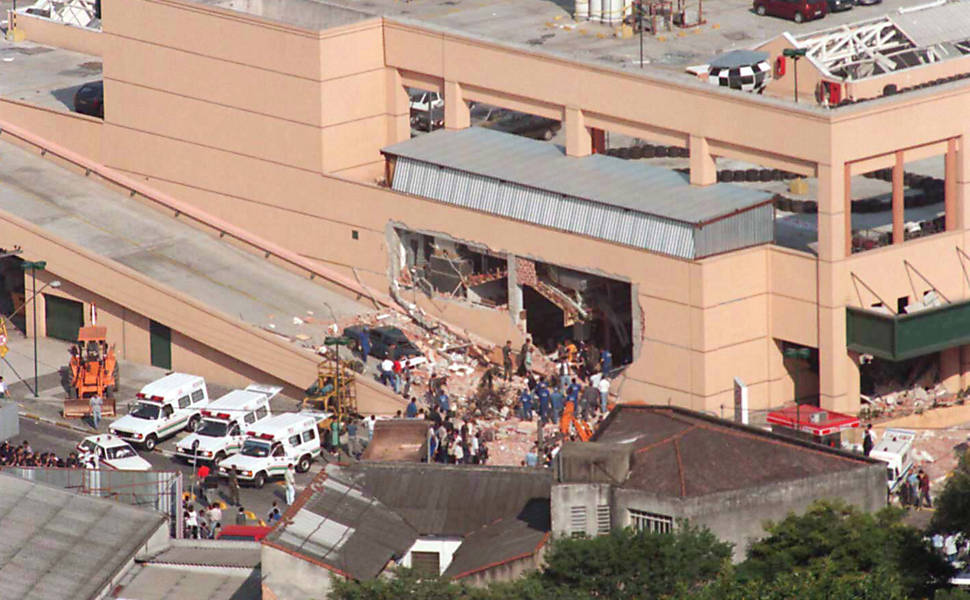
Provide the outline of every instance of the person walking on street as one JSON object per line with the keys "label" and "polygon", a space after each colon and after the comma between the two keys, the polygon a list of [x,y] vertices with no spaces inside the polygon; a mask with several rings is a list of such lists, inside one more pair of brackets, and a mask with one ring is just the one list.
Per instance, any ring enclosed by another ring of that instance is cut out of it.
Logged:
{"label": "person walking on street", "polygon": [[243,525],[243,526],[248,524],[248,519],[243,506],[239,506],[235,519],[235,524],[238,525]]}
{"label": "person walking on street", "polygon": [[287,505],[292,505],[295,499],[296,490],[295,489],[295,473],[294,466],[292,463],[288,465],[284,474],[284,478],[286,490],[286,499]]}
{"label": "person walking on street", "polygon": [[923,469],[920,469],[918,475],[919,497],[916,503],[922,508],[924,500],[926,508],[932,508],[932,503],[930,497],[930,483],[928,475]]}
{"label": "person walking on street", "polygon": [[97,395],[93,395],[90,400],[91,418],[93,426],[95,430],[99,429],[102,413],[102,409],[103,401],[101,397]]}
{"label": "person walking on street", "polygon": [[231,504],[236,505],[240,505],[239,493],[240,493],[237,468],[233,467],[229,472],[228,478],[229,492],[229,499]]}
{"label": "person walking on street", "polygon": [[[507,340],[505,345],[502,349],[503,365],[504,372],[503,376],[506,381],[511,381],[512,377],[512,344],[511,340]],[[2,379],[0,379],[0,383],[2,383]]]}
{"label": "person walking on street", "polygon": [[368,441],[372,441],[375,427],[376,423],[376,416],[372,414],[365,420],[365,424],[368,431]]}
{"label": "person walking on street", "polygon": [[868,424],[864,434],[863,445],[863,452],[865,456],[869,456],[874,446],[874,442],[872,429],[872,425]]}

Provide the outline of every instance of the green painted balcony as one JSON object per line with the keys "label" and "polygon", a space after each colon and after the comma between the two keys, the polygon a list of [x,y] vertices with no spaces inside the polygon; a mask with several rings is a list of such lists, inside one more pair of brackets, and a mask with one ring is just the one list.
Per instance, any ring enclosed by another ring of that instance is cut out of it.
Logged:
{"label": "green painted balcony", "polygon": [[893,361],[901,361],[962,345],[970,344],[970,299],[908,314],[889,315],[871,310],[847,307],[847,345],[850,350]]}

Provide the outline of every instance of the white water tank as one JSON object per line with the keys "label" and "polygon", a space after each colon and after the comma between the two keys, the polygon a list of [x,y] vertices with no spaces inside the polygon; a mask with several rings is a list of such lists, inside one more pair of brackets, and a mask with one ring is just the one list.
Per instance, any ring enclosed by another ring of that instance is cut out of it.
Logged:
{"label": "white water tank", "polygon": [[589,0],[589,20],[595,22],[599,22],[602,18],[603,0]]}
{"label": "white water tank", "polygon": [[585,21],[589,19],[590,0],[576,0],[575,4],[575,8],[574,17],[576,21]]}

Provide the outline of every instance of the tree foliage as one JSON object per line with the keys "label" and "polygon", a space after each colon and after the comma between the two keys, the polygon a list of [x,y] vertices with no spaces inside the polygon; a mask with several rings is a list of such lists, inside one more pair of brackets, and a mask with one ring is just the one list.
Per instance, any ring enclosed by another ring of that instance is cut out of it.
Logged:
{"label": "tree foliage", "polygon": [[731,545],[720,541],[708,530],[682,523],[673,534],[656,534],[629,529],[615,530],[609,534],[590,539],[582,538],[564,538],[555,542],[545,558],[547,565],[539,577],[546,586],[578,590],[590,596],[605,598],[650,600],[672,593],[680,586],[693,586],[713,579],[727,567],[731,554]]}
{"label": "tree foliage", "polygon": [[965,453],[960,459],[956,468],[948,479],[942,491],[936,498],[936,508],[930,526],[931,531],[946,534],[951,534],[961,533],[965,536],[970,536],[970,453]]}
{"label": "tree foliage", "polygon": [[441,579],[424,577],[408,569],[397,570],[395,577],[363,582],[337,583],[330,600],[395,600],[401,598],[417,600],[635,600],[905,600],[911,598],[930,598],[939,590],[935,600],[970,599],[970,595],[943,589],[953,570],[930,546],[920,532],[901,523],[902,511],[891,508],[871,515],[838,502],[820,502],[812,505],[804,515],[791,515],[780,522],[767,524],[768,536],[749,547],[746,561],[735,567],[730,566],[731,546],[718,540],[710,531],[683,524],[672,534],[641,533],[625,528],[597,538],[561,538],[551,544],[545,556],[545,568],[516,581],[494,584],[486,588],[475,588]]}
{"label": "tree foliage", "polygon": [[882,572],[896,574],[903,589],[910,597],[926,597],[945,584],[954,572],[944,558],[935,552],[919,531],[902,523],[903,509],[887,508],[875,514],[862,512],[841,502],[817,502],[803,515],[792,515],[777,523],[769,523],[766,528],[769,535],[749,547],[746,560],[738,568],[739,581],[761,581],[771,583],[779,574],[797,571],[824,573],[838,581],[843,576],[862,575]]}

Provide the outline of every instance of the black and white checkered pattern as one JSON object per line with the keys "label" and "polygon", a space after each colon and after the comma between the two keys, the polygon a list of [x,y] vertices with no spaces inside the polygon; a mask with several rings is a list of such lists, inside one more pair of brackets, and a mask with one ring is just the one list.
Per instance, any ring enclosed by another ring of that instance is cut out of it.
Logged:
{"label": "black and white checkered pattern", "polygon": [[754,64],[728,68],[710,67],[708,80],[711,84],[749,92],[761,93],[771,77],[771,67],[767,61],[761,61]]}

